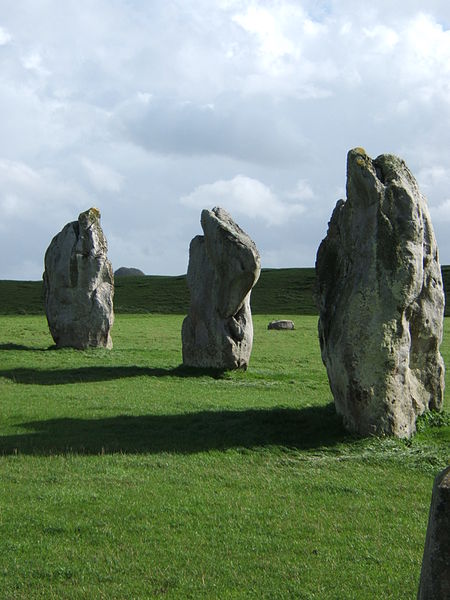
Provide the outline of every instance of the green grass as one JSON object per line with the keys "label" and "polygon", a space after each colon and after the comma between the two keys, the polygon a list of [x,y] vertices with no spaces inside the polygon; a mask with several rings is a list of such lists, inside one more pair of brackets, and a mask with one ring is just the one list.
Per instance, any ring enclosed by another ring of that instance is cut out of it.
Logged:
{"label": "green grass", "polygon": [[4,315],[27,314],[31,315],[44,313],[43,300],[42,281],[24,281],[0,280],[0,314]]}
{"label": "green grass", "polygon": [[[416,596],[433,478],[447,463],[450,438],[449,399],[446,395],[446,412],[420,419],[418,434],[410,441],[377,438],[361,439],[346,433],[336,415],[317,343],[317,318],[293,313],[254,317],[255,339],[249,371],[220,374],[208,372],[199,373],[180,368],[180,315],[118,314],[113,330],[114,350],[53,350],[44,316],[2,316],[0,322],[0,599],[46,599],[245,598],[345,600],[375,598],[410,599]],[[295,332],[267,331],[267,323],[274,315],[295,320]],[[450,322],[446,320],[442,350],[446,363],[450,357]]]}
{"label": "green grass", "polygon": [[[450,293],[450,265],[446,265],[441,267],[445,297],[449,297]],[[445,306],[447,307],[445,312],[446,316],[450,316],[450,307]]]}
{"label": "green grass", "polygon": [[[317,311],[313,295],[314,291],[315,273],[314,268],[288,268],[284,269],[263,269],[260,278],[252,292],[252,314],[272,314],[276,318],[284,313],[300,315],[315,315]],[[185,275],[171,276],[118,277],[115,281],[115,290],[114,307],[117,314],[159,313],[164,314],[187,314],[189,302],[189,294]],[[0,280],[0,314],[43,314],[42,281],[14,281]],[[450,292],[450,266],[443,266],[442,270],[446,297]],[[450,316],[450,308],[446,308],[446,316]]]}
{"label": "green grass", "polygon": [[[115,290],[114,307],[116,313],[144,313],[183,314],[187,313],[189,302],[189,293],[186,282],[186,276],[172,276],[117,277],[115,281]],[[314,268],[305,269],[263,269],[259,280],[252,293],[252,309],[254,314],[280,313],[287,312],[298,314],[315,314],[316,310],[313,298]],[[18,281],[4,281],[0,282],[0,314],[43,314],[42,282]]]}

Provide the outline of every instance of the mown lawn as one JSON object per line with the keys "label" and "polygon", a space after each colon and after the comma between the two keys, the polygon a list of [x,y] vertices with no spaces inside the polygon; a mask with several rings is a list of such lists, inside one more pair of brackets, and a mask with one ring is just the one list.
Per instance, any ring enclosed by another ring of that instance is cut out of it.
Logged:
{"label": "mown lawn", "polygon": [[[247,373],[198,373],[181,369],[180,315],[117,315],[113,333],[113,351],[54,350],[43,316],[1,316],[0,321],[0,593],[2,599],[286,598],[305,599],[410,599],[416,596],[433,478],[448,463],[450,431],[448,394],[445,415],[420,420],[420,431],[411,442],[388,439],[360,439],[345,432],[335,413],[317,343],[316,316],[256,315],[254,349]],[[295,320],[294,332],[267,331],[268,320],[281,316]],[[442,349],[447,364],[450,357],[450,321],[446,321],[447,334]]]}

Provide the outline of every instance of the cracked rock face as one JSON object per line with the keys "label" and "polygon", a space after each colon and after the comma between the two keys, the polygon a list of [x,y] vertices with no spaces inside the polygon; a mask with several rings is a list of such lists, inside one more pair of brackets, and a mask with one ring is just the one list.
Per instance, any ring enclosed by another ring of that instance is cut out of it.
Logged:
{"label": "cracked rock face", "polygon": [[250,307],[250,293],[260,274],[260,257],[255,245],[246,233],[236,224],[225,210],[217,207],[211,210],[203,210],[201,214],[201,224],[205,235],[194,237],[190,244],[187,280],[191,298],[189,312],[183,323],[182,334],[183,364],[194,367],[224,369],[247,368],[251,353],[253,337],[253,328]]}
{"label": "cracked rock face", "polygon": [[100,213],[96,208],[92,208],[79,215],[78,220],[68,224],[54,237],[45,254],[44,290],[45,310],[50,331],[57,347],[72,347],[80,349],[91,347],[99,347],[112,348],[110,332],[114,319],[113,308],[114,281],[111,264],[107,258],[107,242],[100,225]]}
{"label": "cracked rock face", "polygon": [[416,417],[429,409],[441,409],[443,400],[444,382],[444,363],[439,351],[443,330],[444,296],[438,251],[426,202],[404,161],[392,155],[382,155],[372,161],[361,148],[349,151],[347,166],[347,201],[339,200],[331,217],[327,235],[319,247],[316,263],[320,345],[336,407],[348,428],[364,435],[376,434],[409,437],[415,432]]}

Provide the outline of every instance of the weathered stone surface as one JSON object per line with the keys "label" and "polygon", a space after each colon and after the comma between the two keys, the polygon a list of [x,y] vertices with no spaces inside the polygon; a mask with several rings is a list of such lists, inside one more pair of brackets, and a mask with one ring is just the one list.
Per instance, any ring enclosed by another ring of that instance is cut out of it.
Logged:
{"label": "weathered stone surface", "polygon": [[250,308],[250,292],[260,276],[260,257],[255,245],[246,233],[236,224],[225,210],[217,207],[211,210],[203,210],[201,214],[201,223],[205,236],[196,236],[190,243],[187,281],[191,297],[189,312],[183,323],[182,336],[183,363],[187,366],[222,369],[247,368],[251,353],[253,338],[253,327]]}
{"label": "weathered stone surface", "polygon": [[100,225],[100,213],[96,208],[92,208],[80,214],[78,220],[68,224],[53,239],[46,252],[45,259],[44,286],[45,310],[50,331],[57,347],[72,347],[80,349],[91,347],[112,347],[110,332],[114,319],[113,308],[114,279],[111,264],[107,258],[107,242]]}
{"label": "weathered stone surface", "polygon": [[437,247],[426,202],[404,161],[392,155],[382,155],[372,161],[361,148],[349,151],[347,167],[347,200],[338,202],[330,220],[327,236],[319,247],[316,263],[320,345],[337,410],[343,417],[347,427],[364,435],[382,434],[408,437],[415,432],[416,416],[429,409],[441,409],[443,400],[444,365],[439,349],[442,337],[444,297]]}
{"label": "weathered stone surface", "polygon": [[449,466],[436,477],[433,488],[423,559],[418,596],[418,600],[441,600],[450,598],[450,466]]}
{"label": "weathered stone surface", "polygon": [[294,322],[291,320],[282,319],[284,320],[277,320],[271,321],[268,325],[268,329],[271,330],[294,330],[295,328]]}

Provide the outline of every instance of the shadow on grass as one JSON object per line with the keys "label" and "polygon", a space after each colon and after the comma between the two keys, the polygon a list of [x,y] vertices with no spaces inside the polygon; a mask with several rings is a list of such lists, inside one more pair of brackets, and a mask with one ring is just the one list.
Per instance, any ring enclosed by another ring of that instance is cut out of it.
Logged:
{"label": "shadow on grass", "polygon": [[19,351],[47,351],[47,349],[39,347],[34,347],[28,346],[12,343],[3,343],[1,344],[0,345],[0,351],[2,350]]}
{"label": "shadow on grass", "polygon": [[217,379],[223,377],[224,372],[216,369],[203,369],[187,367],[181,365],[174,368],[157,368],[134,366],[108,366],[83,367],[68,369],[50,369],[44,370],[29,368],[20,368],[5,370],[0,370],[0,378],[6,378],[18,384],[45,385],[61,385],[73,383],[83,383],[104,381],[142,376],[157,377],[211,377]]}
{"label": "shadow on grass", "polygon": [[263,448],[269,446],[302,449],[331,447],[341,442],[353,439],[343,428],[332,403],[326,406],[297,409],[280,408],[236,411],[204,411],[184,414],[164,415],[122,416],[94,419],[65,418],[28,422],[20,425],[27,433],[0,437],[0,454],[31,454],[35,455],[139,453],[179,453],[186,454],[214,450]]}

